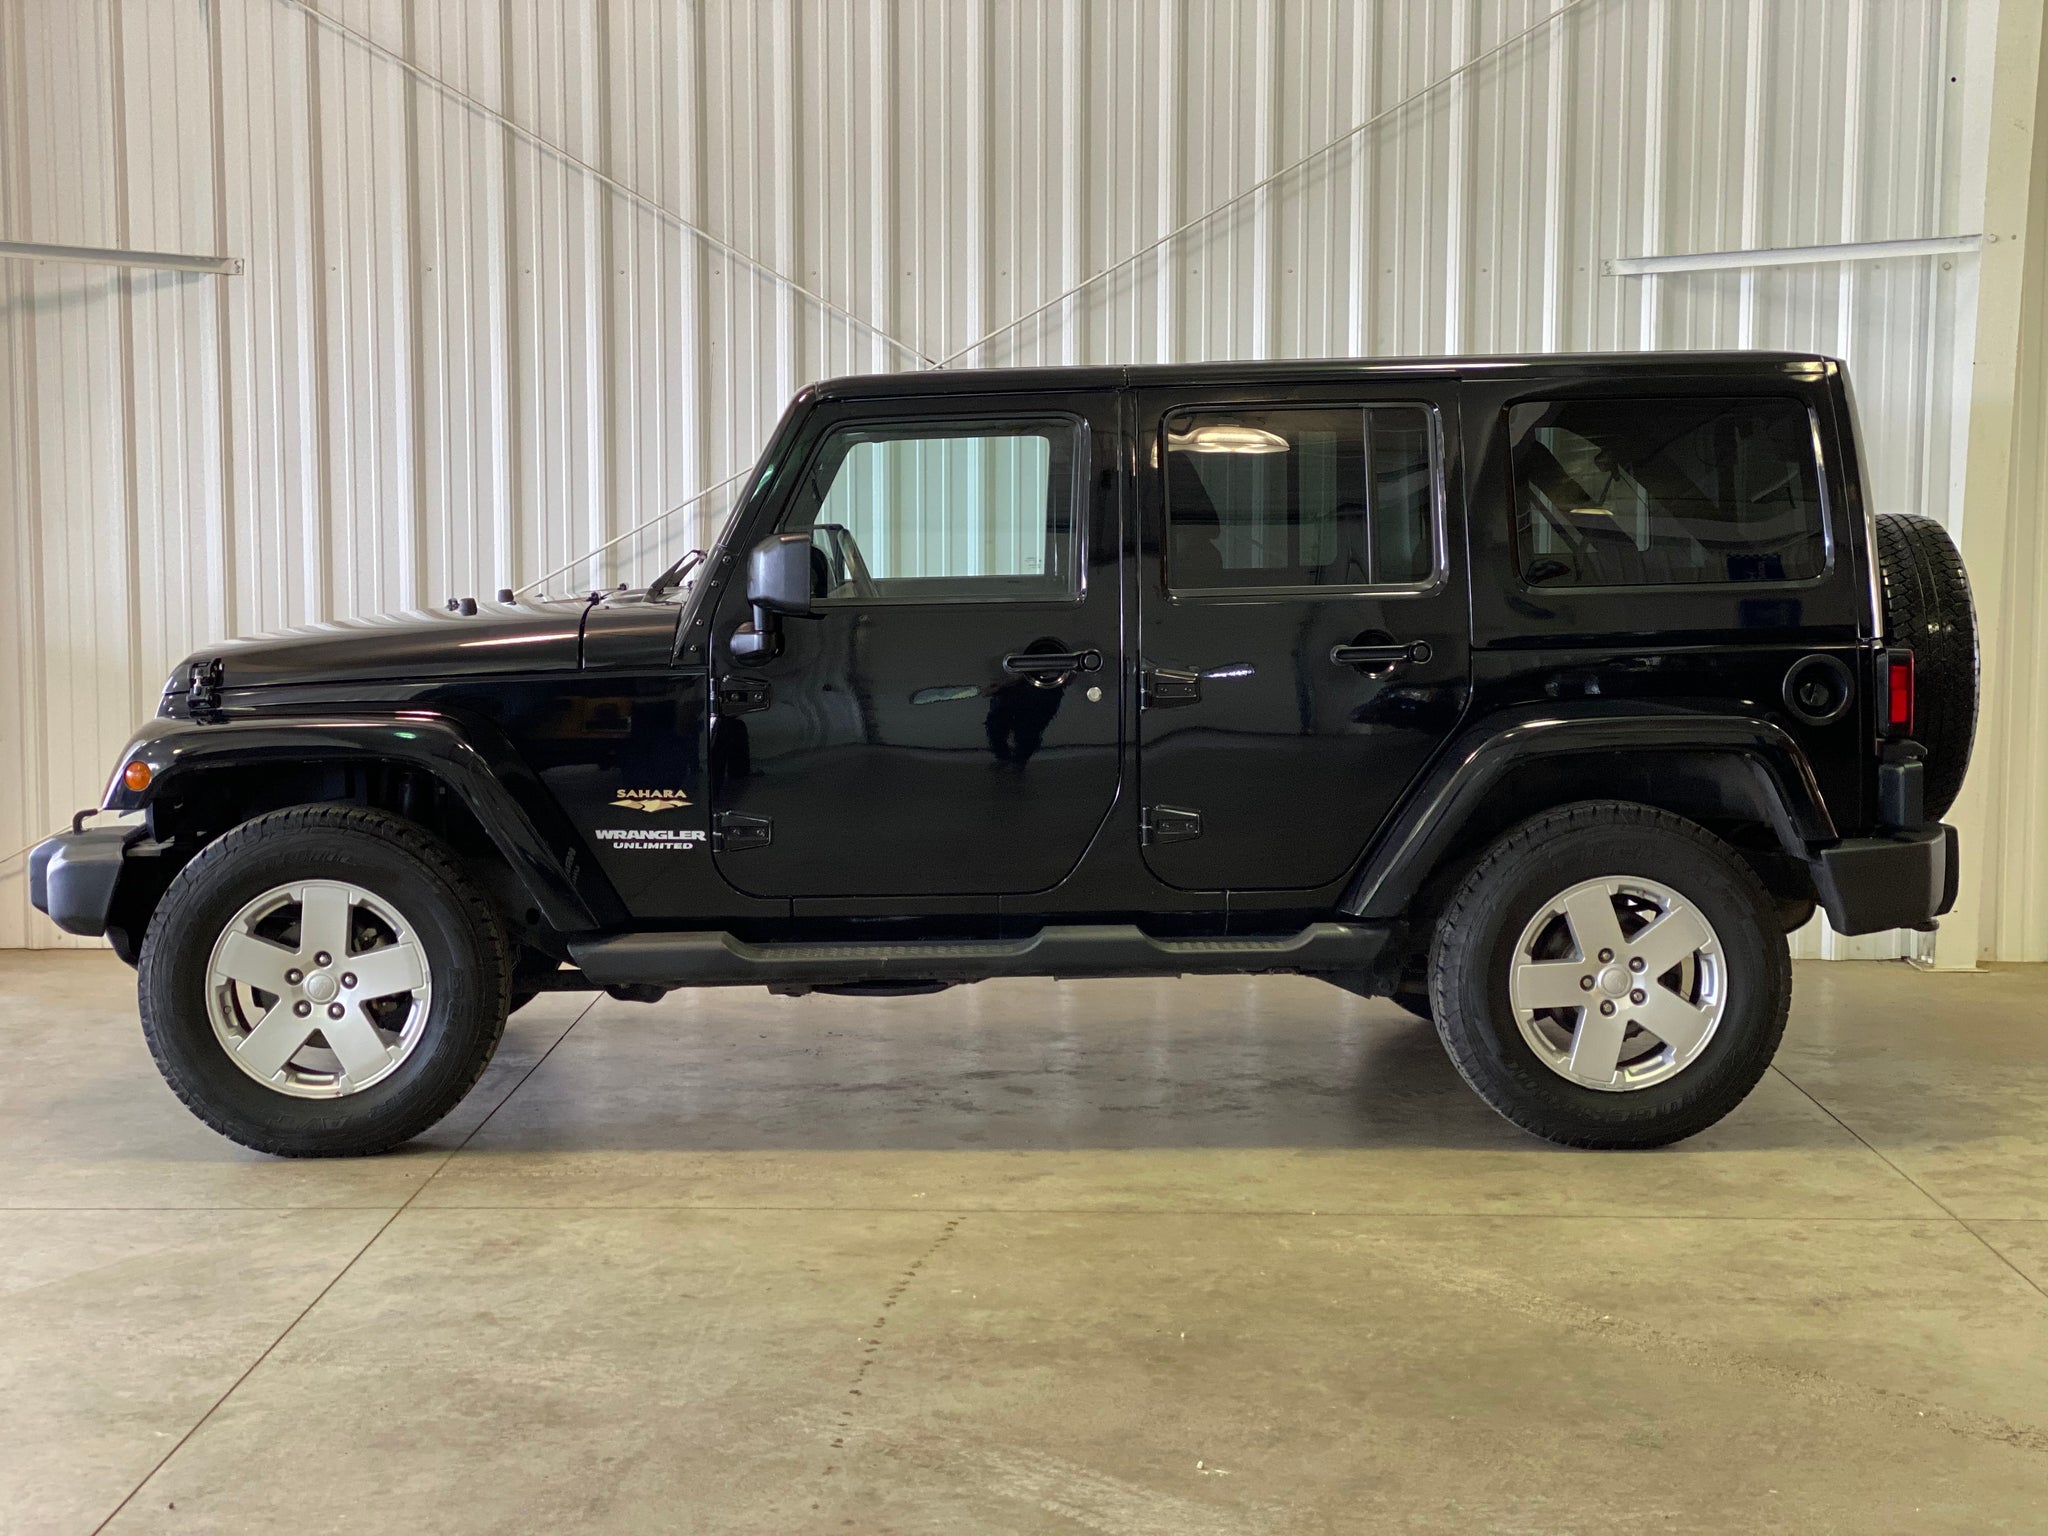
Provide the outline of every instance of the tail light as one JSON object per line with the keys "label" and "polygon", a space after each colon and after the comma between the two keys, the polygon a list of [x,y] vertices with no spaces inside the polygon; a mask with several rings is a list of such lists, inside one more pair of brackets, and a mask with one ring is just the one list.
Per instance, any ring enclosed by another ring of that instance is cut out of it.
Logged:
{"label": "tail light", "polygon": [[1884,709],[1882,734],[1889,739],[1912,737],[1915,728],[1916,694],[1914,652],[1907,648],[1894,648],[1883,652],[1881,657]]}

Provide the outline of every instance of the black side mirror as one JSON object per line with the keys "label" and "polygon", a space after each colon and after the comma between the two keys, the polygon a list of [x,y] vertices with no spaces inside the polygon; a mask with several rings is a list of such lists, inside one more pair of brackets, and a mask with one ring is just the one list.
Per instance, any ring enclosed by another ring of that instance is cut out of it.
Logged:
{"label": "black side mirror", "polygon": [[807,530],[773,535],[753,547],[749,563],[748,598],[757,610],[788,617],[812,617],[813,542]]}
{"label": "black side mirror", "polygon": [[808,530],[773,534],[755,546],[749,556],[747,594],[753,609],[753,621],[734,632],[730,643],[733,656],[749,658],[771,655],[778,649],[780,620],[785,617],[813,618],[813,580],[814,546]]}

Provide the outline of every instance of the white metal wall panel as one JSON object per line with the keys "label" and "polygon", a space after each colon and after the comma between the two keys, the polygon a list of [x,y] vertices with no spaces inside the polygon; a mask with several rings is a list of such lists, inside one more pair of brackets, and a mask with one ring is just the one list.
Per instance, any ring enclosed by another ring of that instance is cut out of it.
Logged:
{"label": "white metal wall panel", "polygon": [[[814,378],[951,359],[977,364],[1743,345],[1844,354],[1856,371],[1878,504],[1949,516],[1955,467],[1952,335],[1961,257],[1630,279],[1603,274],[1607,257],[1955,233],[1961,40],[1978,0],[868,0],[637,0],[103,0],[65,5],[0,4],[0,238],[236,254],[236,278],[0,262],[0,478],[8,608],[0,617],[0,855],[87,803],[173,661],[210,638],[490,591],[533,578],[747,466],[791,392]],[[1999,953],[2047,955],[2048,851],[2038,819],[2000,887]],[[706,536],[723,494],[563,577],[560,586],[613,581]],[[55,940],[26,907],[20,859],[0,867],[0,945]],[[2039,697],[2000,706],[2042,731]]]}

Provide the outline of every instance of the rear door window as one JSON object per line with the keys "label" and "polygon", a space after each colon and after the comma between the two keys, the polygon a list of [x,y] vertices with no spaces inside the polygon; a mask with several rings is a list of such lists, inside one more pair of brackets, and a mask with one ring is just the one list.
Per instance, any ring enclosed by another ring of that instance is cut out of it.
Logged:
{"label": "rear door window", "polygon": [[1164,421],[1167,494],[1167,576],[1176,592],[1228,592],[1321,589],[1417,588],[1437,576],[1435,416],[1425,404],[1394,404],[1191,409],[1174,413]]}
{"label": "rear door window", "polygon": [[1813,423],[1806,405],[1788,398],[1670,398],[1528,402],[1510,408],[1509,428],[1516,489],[1516,541],[1523,579],[1537,587],[1624,587],[1802,581],[1826,570],[1828,552]]}

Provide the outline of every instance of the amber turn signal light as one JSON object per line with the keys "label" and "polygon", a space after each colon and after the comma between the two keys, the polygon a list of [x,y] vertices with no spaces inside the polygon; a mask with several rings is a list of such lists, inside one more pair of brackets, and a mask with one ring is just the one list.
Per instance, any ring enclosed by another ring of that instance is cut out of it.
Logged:
{"label": "amber turn signal light", "polygon": [[153,769],[145,762],[136,760],[128,763],[122,771],[122,782],[131,791],[139,792],[147,788],[153,777]]}

